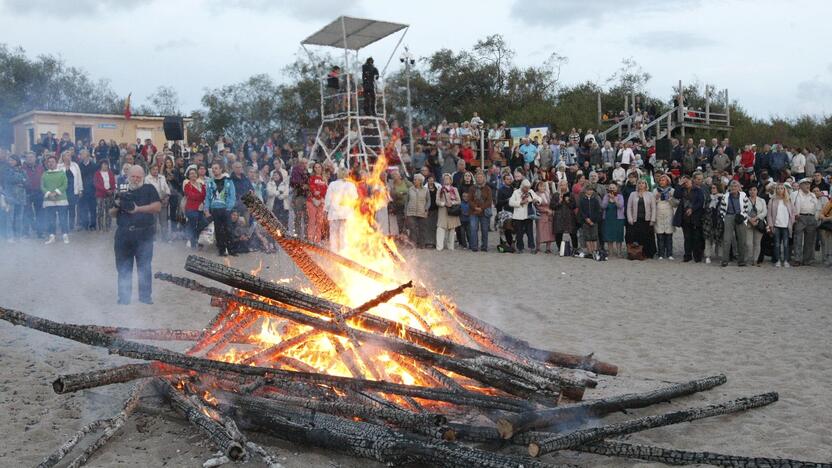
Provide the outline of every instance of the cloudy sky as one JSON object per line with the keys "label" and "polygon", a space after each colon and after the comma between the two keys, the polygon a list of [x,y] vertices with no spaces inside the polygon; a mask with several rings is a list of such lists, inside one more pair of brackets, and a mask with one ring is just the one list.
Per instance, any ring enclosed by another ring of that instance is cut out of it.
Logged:
{"label": "cloudy sky", "polygon": [[[347,0],[0,0],[0,41],[23,48],[31,55],[52,53],[100,78],[108,78],[119,95],[131,92],[138,105],[160,84],[176,87],[185,111],[199,108],[203,90],[243,80],[254,74],[267,73],[282,81],[281,68],[301,52],[299,42],[342,13],[412,25],[403,42],[419,57],[441,48],[463,49],[489,34],[500,33],[517,52],[516,61],[522,64],[540,63],[554,51],[569,58],[561,77],[566,84],[589,80],[601,83],[618,68],[622,58],[631,56],[654,76],[648,87],[653,94],[667,98],[678,81],[716,84],[758,117],[832,114],[832,26],[832,0],[627,0],[484,0],[479,2]],[[382,64],[393,49],[397,38],[385,40],[361,52],[361,57],[371,54]],[[390,67],[400,67],[398,59]]]}

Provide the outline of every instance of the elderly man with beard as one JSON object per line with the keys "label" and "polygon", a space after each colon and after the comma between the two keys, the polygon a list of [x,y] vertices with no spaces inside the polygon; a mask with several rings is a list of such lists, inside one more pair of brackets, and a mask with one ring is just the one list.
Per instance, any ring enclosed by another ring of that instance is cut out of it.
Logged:
{"label": "elderly man with beard", "polygon": [[133,265],[135,261],[138,276],[139,298],[140,302],[152,305],[152,276],[151,265],[155,232],[155,215],[161,211],[161,202],[155,186],[145,183],[145,171],[139,166],[133,166],[129,169],[127,190],[116,194],[115,207],[110,210],[110,214],[118,220],[114,243],[115,258],[118,277],[118,304],[125,305],[130,304],[132,293],[132,277]]}

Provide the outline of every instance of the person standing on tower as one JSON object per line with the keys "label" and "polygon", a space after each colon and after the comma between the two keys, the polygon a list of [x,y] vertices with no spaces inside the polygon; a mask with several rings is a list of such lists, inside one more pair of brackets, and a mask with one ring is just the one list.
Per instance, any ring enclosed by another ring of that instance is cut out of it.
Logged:
{"label": "person standing on tower", "polygon": [[362,81],[364,101],[363,100],[364,114],[368,116],[376,116],[375,105],[375,80],[379,77],[379,73],[377,69],[374,65],[374,60],[370,56],[362,67]]}

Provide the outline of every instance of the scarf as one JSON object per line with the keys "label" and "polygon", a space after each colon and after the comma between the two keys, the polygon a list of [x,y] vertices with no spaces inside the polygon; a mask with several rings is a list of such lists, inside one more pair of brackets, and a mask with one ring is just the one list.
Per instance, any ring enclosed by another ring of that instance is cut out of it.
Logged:
{"label": "scarf", "polygon": [[660,201],[668,201],[670,198],[669,191],[670,193],[671,188],[669,185],[668,187],[662,188],[663,187],[658,187],[657,189],[660,195]]}

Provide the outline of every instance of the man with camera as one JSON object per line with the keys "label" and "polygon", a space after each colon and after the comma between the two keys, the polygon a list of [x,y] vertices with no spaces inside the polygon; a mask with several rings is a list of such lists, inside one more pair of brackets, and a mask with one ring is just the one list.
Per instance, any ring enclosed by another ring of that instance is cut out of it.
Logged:
{"label": "man with camera", "polygon": [[119,185],[115,198],[115,207],[110,210],[110,215],[117,218],[117,230],[115,234],[114,247],[116,265],[118,276],[118,304],[125,305],[130,303],[132,295],[132,275],[134,259],[137,268],[140,303],[152,304],[152,275],[151,266],[155,228],[155,215],[161,211],[161,202],[157,191],[152,184],[146,184],[144,170],[139,166],[134,166],[129,169],[127,184]]}

